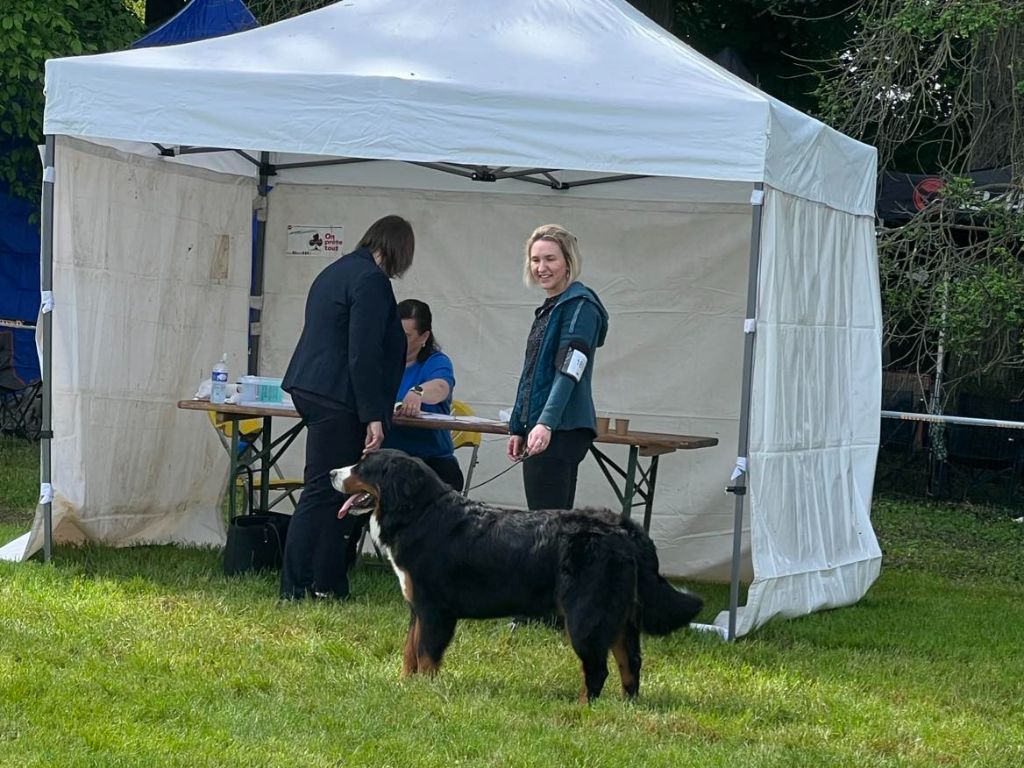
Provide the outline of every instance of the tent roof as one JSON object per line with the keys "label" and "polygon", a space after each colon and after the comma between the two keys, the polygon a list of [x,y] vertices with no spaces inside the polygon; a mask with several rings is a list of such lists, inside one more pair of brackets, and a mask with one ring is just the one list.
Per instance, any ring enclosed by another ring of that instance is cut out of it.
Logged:
{"label": "tent roof", "polygon": [[51,60],[46,65],[45,133],[327,156],[571,169],[602,172],[765,182],[788,193],[868,216],[873,210],[875,152],[771,98],[702,57],[621,0],[510,0],[501,4],[471,0],[360,0],[343,2],[272,25],[214,39],[174,46]]}

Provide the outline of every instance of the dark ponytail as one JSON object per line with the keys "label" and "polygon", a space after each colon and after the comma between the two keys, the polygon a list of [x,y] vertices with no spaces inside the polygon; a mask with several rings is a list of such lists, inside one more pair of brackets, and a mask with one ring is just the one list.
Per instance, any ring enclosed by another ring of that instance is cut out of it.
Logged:
{"label": "dark ponytail", "polygon": [[417,333],[421,334],[429,331],[430,335],[417,356],[417,362],[423,363],[433,354],[441,350],[440,346],[435,337],[432,327],[432,314],[428,303],[415,299],[406,299],[398,303],[398,313],[401,320],[413,319]]}

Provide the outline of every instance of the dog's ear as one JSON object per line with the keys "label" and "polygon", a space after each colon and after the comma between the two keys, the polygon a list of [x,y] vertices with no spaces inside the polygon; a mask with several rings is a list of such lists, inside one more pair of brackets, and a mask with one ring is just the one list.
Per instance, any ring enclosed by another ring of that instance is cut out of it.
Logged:
{"label": "dog's ear", "polygon": [[377,460],[374,473],[377,485],[379,489],[383,508],[390,512],[400,510],[408,497],[408,485],[402,465],[409,461],[405,456],[383,455],[377,453],[370,456],[376,456]]}
{"label": "dog's ear", "polygon": [[417,512],[427,507],[442,493],[444,489],[437,477],[422,460],[393,450],[386,460],[381,461],[376,476],[377,483],[381,495],[382,507],[390,514]]}

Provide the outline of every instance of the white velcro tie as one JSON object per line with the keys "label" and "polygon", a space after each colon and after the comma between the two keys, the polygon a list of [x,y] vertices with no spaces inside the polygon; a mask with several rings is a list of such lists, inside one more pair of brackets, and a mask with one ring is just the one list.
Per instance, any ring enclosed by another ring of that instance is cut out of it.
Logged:
{"label": "white velcro tie", "polygon": [[52,166],[45,166],[43,173],[43,183],[54,183],[55,179],[55,168]]}
{"label": "white velcro tie", "polygon": [[737,457],[735,467],[730,477],[730,481],[735,481],[738,477],[747,471],[747,457]]}
{"label": "white velcro tie", "polygon": [[750,318],[744,319],[744,333],[749,334],[756,332],[756,319]]}
{"label": "white velcro tie", "polygon": [[41,291],[41,311],[45,314],[53,311],[54,305],[54,296],[52,291]]}
{"label": "white velcro tie", "polygon": [[751,205],[759,206],[763,204],[764,196],[764,191],[755,189],[756,190],[752,190],[750,200]]}
{"label": "white velcro tie", "polygon": [[53,491],[53,487],[51,483],[41,483],[40,488],[39,504],[48,504],[52,503],[54,496]]}

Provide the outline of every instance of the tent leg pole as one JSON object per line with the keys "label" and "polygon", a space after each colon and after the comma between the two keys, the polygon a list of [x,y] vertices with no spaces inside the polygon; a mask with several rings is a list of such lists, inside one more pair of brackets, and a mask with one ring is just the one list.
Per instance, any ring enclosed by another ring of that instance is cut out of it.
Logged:
{"label": "tent leg pole", "polygon": [[52,434],[52,309],[53,263],[55,135],[49,134],[45,136],[44,171],[42,194],[40,270],[40,286],[43,298],[41,323],[42,345],[41,375],[43,380],[40,451],[40,476],[41,490],[40,499],[43,509],[44,533],[44,562],[51,562],[53,545],[51,444]]}
{"label": "tent leg pole", "polygon": [[[744,503],[747,489],[746,470],[748,458],[751,396],[755,338],[754,328],[745,325],[743,367],[737,456],[739,471],[730,490],[735,496],[735,507],[729,605],[728,642],[736,640],[736,627],[739,597],[742,530]],[[763,192],[763,184],[759,182],[754,185],[752,197],[752,219],[746,312],[746,320],[756,320],[760,253]]]}
{"label": "tent leg pole", "polygon": [[266,227],[269,199],[269,176],[274,172],[270,165],[268,152],[260,152],[258,191],[261,203],[255,207],[255,220],[254,247],[251,274],[249,325],[249,348],[247,371],[249,375],[258,375],[260,367],[260,351],[262,331],[262,321],[265,263]]}

